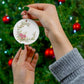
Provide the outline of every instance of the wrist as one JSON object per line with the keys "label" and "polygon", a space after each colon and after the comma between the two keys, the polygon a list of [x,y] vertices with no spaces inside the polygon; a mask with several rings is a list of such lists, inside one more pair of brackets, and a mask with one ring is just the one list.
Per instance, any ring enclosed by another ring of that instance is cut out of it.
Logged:
{"label": "wrist", "polygon": [[[49,35],[50,33],[49,38],[50,40],[53,36],[53,38],[58,38],[59,36],[63,34],[63,32],[64,32],[62,27],[59,21],[55,22],[57,21],[52,21],[50,25],[49,26]],[[51,38],[51,36],[52,36],[52,37]],[[59,39],[57,39],[57,40],[58,40]]]}
{"label": "wrist", "polygon": [[59,59],[67,53],[71,51],[73,48],[70,42],[64,32],[61,26],[59,26],[61,27],[57,29],[60,31],[57,31],[54,27],[54,31],[51,31],[49,34],[49,39],[51,43],[54,50],[54,53],[57,61]]}

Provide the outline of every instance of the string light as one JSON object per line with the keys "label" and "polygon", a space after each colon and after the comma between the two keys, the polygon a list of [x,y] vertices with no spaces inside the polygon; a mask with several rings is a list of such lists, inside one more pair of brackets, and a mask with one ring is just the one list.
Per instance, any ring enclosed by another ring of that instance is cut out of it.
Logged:
{"label": "string light", "polygon": [[71,20],[74,18],[71,16],[70,19]]}
{"label": "string light", "polygon": [[59,2],[60,6],[62,3],[63,2]]}
{"label": "string light", "polygon": [[23,8],[19,7],[17,8],[20,10]]}
{"label": "string light", "polygon": [[76,33],[76,30],[73,30],[74,33]]}
{"label": "string light", "polygon": [[7,54],[7,50],[3,52],[5,53],[6,54]]}
{"label": "string light", "polygon": [[9,15],[7,18],[8,19],[10,19]]}
{"label": "string light", "polygon": [[5,1],[2,1],[2,4],[5,4]]}
{"label": "string light", "polygon": [[0,38],[0,41],[2,41],[2,38]]}

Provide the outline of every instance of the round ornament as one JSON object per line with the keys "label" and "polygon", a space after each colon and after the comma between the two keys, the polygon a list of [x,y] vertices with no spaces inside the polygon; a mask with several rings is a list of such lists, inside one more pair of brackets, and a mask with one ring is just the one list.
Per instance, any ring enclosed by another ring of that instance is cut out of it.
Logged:
{"label": "round ornament", "polygon": [[11,59],[8,61],[8,65],[11,66],[12,64],[13,59]]}
{"label": "round ornament", "polygon": [[28,45],[33,43],[38,39],[39,35],[39,27],[38,26],[33,20],[29,19],[22,19],[16,23],[14,27],[13,34],[16,40],[21,44],[23,44]]}
{"label": "round ornament", "polygon": [[78,31],[81,29],[81,25],[77,22],[78,23],[73,24],[73,30]]}
{"label": "round ornament", "polygon": [[54,54],[53,48],[49,48],[45,50],[45,57],[54,58],[55,57]]}
{"label": "round ornament", "polygon": [[11,23],[10,22],[11,20],[9,16],[4,16],[2,19],[5,24]]}

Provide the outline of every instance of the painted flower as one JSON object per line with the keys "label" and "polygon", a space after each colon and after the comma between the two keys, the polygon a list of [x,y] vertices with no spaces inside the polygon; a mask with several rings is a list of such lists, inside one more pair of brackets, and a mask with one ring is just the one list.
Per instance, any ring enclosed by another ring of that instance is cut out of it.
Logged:
{"label": "painted flower", "polygon": [[25,37],[27,36],[21,33],[18,35],[22,38],[21,39],[27,38]]}

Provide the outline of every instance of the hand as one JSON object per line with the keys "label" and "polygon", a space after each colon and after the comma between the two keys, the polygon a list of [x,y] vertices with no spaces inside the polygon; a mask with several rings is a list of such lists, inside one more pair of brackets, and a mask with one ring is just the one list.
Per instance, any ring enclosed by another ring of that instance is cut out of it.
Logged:
{"label": "hand", "polygon": [[[31,48],[33,47],[25,46],[25,49],[23,50],[20,48],[15,57],[12,64],[13,74],[14,80],[14,84],[34,84],[34,81],[35,77],[34,79],[35,73],[35,69],[38,58],[38,53],[35,54],[35,49]],[[33,55],[34,57],[32,61],[32,59]]]}
{"label": "hand", "polygon": [[[27,18],[34,19],[37,24],[44,27],[45,33],[46,35],[49,39],[53,47],[55,56],[57,60],[63,56],[67,53],[71,51],[73,48],[70,42],[66,36],[60,23],[56,9],[56,7],[54,5],[50,4],[42,4],[36,3],[38,4],[32,4],[28,5],[29,9],[29,11],[24,11],[21,13],[25,19]],[[38,22],[37,20],[38,18]]]}
{"label": "hand", "polygon": [[[51,36],[51,34],[50,33],[55,31],[56,30],[57,32],[60,25],[59,19],[57,14],[56,7],[54,5],[50,4],[30,4],[29,6],[28,4],[29,10],[30,11],[24,11],[20,14],[24,16],[23,17],[24,19],[31,18],[29,19],[34,19],[34,20],[39,26],[43,26],[45,30],[45,33],[47,37]],[[52,25],[55,25],[56,27],[56,29],[53,28]],[[37,20],[38,18],[38,22]]]}

